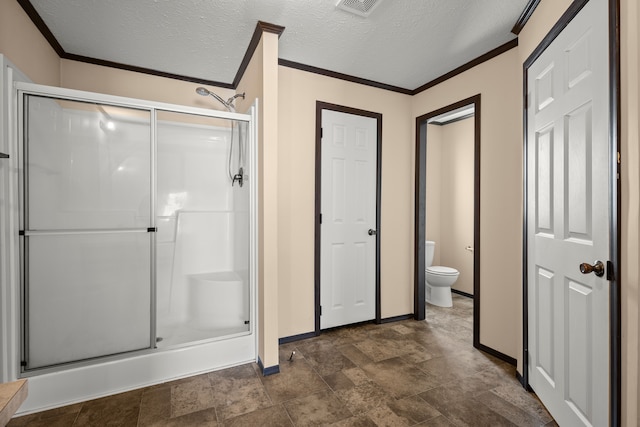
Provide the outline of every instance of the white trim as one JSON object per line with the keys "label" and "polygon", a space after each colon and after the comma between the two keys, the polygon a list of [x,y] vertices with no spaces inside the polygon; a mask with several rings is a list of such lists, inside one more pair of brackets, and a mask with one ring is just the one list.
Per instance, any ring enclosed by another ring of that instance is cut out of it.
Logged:
{"label": "white trim", "polygon": [[18,373],[20,338],[19,329],[19,287],[15,284],[19,282],[19,241],[17,231],[19,227],[17,220],[19,216],[18,208],[19,200],[18,184],[16,179],[19,166],[19,154],[16,143],[17,137],[17,120],[15,107],[17,103],[16,92],[13,87],[16,81],[29,81],[28,77],[23,74],[7,58],[0,54],[0,128],[5,130],[0,136],[3,140],[2,145],[6,147],[6,152],[11,157],[2,160],[2,169],[7,170],[3,180],[4,186],[0,192],[0,198],[3,202],[0,223],[0,281],[1,294],[0,307],[0,323],[3,327],[0,331],[0,381],[5,382],[17,379]]}
{"label": "white trim", "polygon": [[249,111],[251,116],[249,136],[249,173],[247,179],[250,186],[250,262],[250,287],[251,311],[252,319],[251,330],[254,335],[256,351],[254,361],[258,363],[258,327],[260,320],[258,316],[258,300],[259,254],[259,206],[258,177],[259,173],[258,150],[259,108],[259,99],[256,98]]}
{"label": "white trim", "polygon": [[243,121],[248,121],[252,118],[250,115],[181,105],[117,96],[65,88],[56,87],[20,82],[16,82],[14,87],[18,90],[31,95],[50,96],[69,100],[82,101],[89,99],[101,102],[101,103],[129,108],[136,108],[144,110],[158,110],[185,113],[204,116]]}
{"label": "white trim", "polygon": [[241,337],[217,341],[169,350],[158,351],[150,354],[142,354],[127,358],[29,377],[29,395],[18,412],[22,414],[41,411],[131,390],[229,367],[247,363],[254,361],[254,338],[248,334]]}
{"label": "white trim", "polygon": [[[150,214],[150,224],[153,229],[157,231],[157,213],[156,209],[157,195],[157,130],[158,124],[157,111],[151,111],[150,124]],[[156,344],[157,336],[157,276],[157,233],[155,232],[150,235],[151,242],[150,265],[150,280],[151,284],[150,301],[150,311],[151,315],[149,333],[150,346],[153,348]]]}

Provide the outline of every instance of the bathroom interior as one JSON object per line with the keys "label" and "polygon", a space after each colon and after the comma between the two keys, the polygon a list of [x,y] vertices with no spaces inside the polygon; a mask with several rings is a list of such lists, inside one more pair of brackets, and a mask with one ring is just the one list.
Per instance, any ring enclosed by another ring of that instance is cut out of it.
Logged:
{"label": "bathroom interior", "polygon": [[[401,287],[396,283],[410,283],[412,276],[411,263],[412,253],[408,238],[413,237],[411,223],[397,219],[409,218],[413,192],[395,190],[409,186],[413,145],[411,126],[406,126],[406,117],[413,117],[481,91],[484,96],[500,96],[500,104],[483,109],[483,120],[490,117],[487,112],[501,117],[483,128],[483,152],[483,164],[488,166],[483,177],[483,188],[494,188],[497,180],[504,179],[507,184],[498,196],[490,190],[483,200],[488,207],[503,198],[513,201],[517,199],[520,186],[511,183],[521,176],[514,168],[495,173],[502,161],[517,163],[519,150],[512,142],[521,136],[519,103],[504,94],[511,93],[520,94],[519,80],[513,64],[522,65],[518,62],[532,36],[522,38],[520,49],[515,48],[487,63],[487,72],[475,69],[464,75],[423,94],[405,98],[392,94],[383,97],[372,89],[356,87],[345,91],[345,84],[339,81],[335,84],[318,84],[311,74],[290,67],[280,66],[280,86],[277,93],[281,97],[279,116],[260,123],[280,123],[279,146],[274,144],[281,156],[277,165],[282,176],[296,177],[295,182],[279,183],[280,221],[287,220],[286,230],[280,230],[280,252],[267,260],[287,258],[291,267],[269,278],[265,287],[270,295],[279,290],[279,295],[266,302],[275,302],[281,318],[268,318],[265,324],[269,348],[260,352],[267,366],[274,366],[272,354],[277,353],[277,338],[293,336],[313,330],[300,313],[309,311],[309,305],[298,302],[310,300],[306,295],[310,293],[298,280],[299,275],[311,269],[305,261],[309,256],[307,241],[312,237],[301,218],[313,213],[309,206],[313,190],[311,173],[313,162],[300,140],[297,130],[303,126],[284,127],[281,123],[307,123],[300,119],[310,115],[306,99],[327,99],[331,102],[379,111],[385,113],[385,132],[398,138],[397,150],[384,152],[385,177],[384,206],[394,206],[385,213],[386,240],[391,242],[383,247],[383,272],[393,271],[393,278],[383,277],[384,315],[389,317],[411,313],[411,286]],[[44,60],[28,66],[18,64],[37,82],[113,94],[123,94],[115,86],[119,81],[111,76],[125,76],[120,79],[129,84],[127,96],[193,105],[190,99],[183,100],[179,95],[166,96],[161,94],[186,82],[169,82],[150,76],[148,80],[157,80],[141,89],[136,86],[144,86],[133,72],[132,77],[119,70],[107,70],[55,56],[54,64],[50,68]],[[512,285],[520,276],[516,245],[483,245],[483,272],[489,272],[498,260],[505,265],[505,277],[484,285],[483,290],[490,288],[505,292],[499,299],[483,298],[486,313],[498,313],[484,323],[484,343],[508,355],[517,356],[517,306],[517,289]],[[483,225],[485,234],[492,235],[497,231],[516,235],[521,227],[519,215],[512,214],[515,201],[506,207],[490,214],[501,227]],[[187,350],[195,346],[188,344],[173,346],[170,335],[163,331],[160,319],[156,319],[157,332],[152,335],[160,351]],[[171,253],[172,237],[164,235],[161,219],[156,218],[156,257],[162,252]],[[441,260],[444,241],[429,233],[426,237],[436,242],[436,265],[453,266],[448,260]],[[33,43],[16,44],[16,50],[33,51],[33,57],[41,52],[40,45]],[[15,61],[21,60],[21,56],[5,48],[2,52]],[[269,253],[276,253],[276,246],[269,240],[264,246]],[[15,160],[3,161],[2,174],[7,175],[8,166]],[[60,77],[55,81],[56,74],[45,75],[50,69],[61,73]],[[268,59],[275,67],[278,51]],[[277,79],[263,79],[277,88]],[[158,288],[158,307],[161,308],[162,294]],[[500,301],[501,310],[493,310],[498,304],[491,301]],[[69,365],[60,366],[60,370],[72,370]],[[501,161],[490,154],[500,152]],[[4,378],[12,378],[11,373],[4,372]],[[8,364],[17,366],[17,361],[9,360]],[[297,303],[286,304],[286,297]],[[159,288],[163,279],[156,277]],[[273,158],[263,164],[271,166]],[[398,298],[385,298],[392,293]],[[89,399],[92,395],[87,393],[82,396]],[[167,317],[167,325],[171,326],[171,319]],[[463,281],[459,278],[454,289]],[[0,220],[4,227],[5,215]],[[189,92],[194,93],[195,83]]]}
{"label": "bathroom interior", "polygon": [[59,404],[209,369],[211,365],[224,366],[255,361],[256,347],[255,306],[255,279],[256,187],[253,173],[255,166],[255,103],[246,114],[236,113],[234,102],[242,93],[225,100],[204,88],[193,89],[222,110],[180,106],[16,82],[18,110],[17,147],[6,147],[16,165],[13,219],[21,231],[13,243],[21,268],[12,271],[19,286],[11,292],[20,333],[15,335],[17,376],[30,379],[30,396],[23,409],[55,406]]}
{"label": "bathroom interior", "polygon": [[444,307],[452,307],[451,292],[468,297],[474,297],[474,159],[474,104],[444,113],[428,120],[427,128],[426,161],[426,232],[425,263],[426,297],[427,303]]}

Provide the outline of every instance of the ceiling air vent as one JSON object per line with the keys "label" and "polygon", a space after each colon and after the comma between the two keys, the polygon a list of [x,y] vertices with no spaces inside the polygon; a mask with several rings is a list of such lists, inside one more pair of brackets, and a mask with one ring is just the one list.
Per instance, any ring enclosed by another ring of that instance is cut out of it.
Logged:
{"label": "ceiling air vent", "polygon": [[383,0],[339,0],[336,7],[345,11],[364,17],[368,17],[377,6]]}

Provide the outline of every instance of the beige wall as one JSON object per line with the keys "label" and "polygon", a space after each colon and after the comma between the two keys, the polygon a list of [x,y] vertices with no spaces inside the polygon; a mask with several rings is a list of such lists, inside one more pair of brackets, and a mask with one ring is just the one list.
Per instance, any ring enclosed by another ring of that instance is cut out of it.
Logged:
{"label": "beige wall", "polygon": [[542,0],[537,7],[535,11],[519,35],[518,39],[519,45],[518,49],[520,53],[522,64],[524,62],[555,24],[561,16],[567,9],[573,0]]}
{"label": "beige wall", "polygon": [[451,288],[473,295],[473,252],[466,250],[469,246],[473,247],[474,191],[474,117],[442,126],[441,172],[442,170],[440,216],[441,220],[440,241],[435,244],[440,247],[440,265],[456,268],[460,273],[459,278]]}
{"label": "beige wall", "polygon": [[481,93],[481,153],[480,182],[481,188],[480,231],[480,257],[480,342],[511,357],[519,355],[521,328],[519,324],[521,299],[522,170],[521,91],[521,65],[516,48],[505,53],[472,69],[414,96],[412,102],[412,114],[414,118]]}
{"label": "beige wall", "polygon": [[640,57],[639,53],[640,35],[638,28],[640,21],[640,8],[636,0],[621,0],[621,120],[621,182],[622,186],[621,235],[622,272],[621,276],[622,296],[622,410],[623,425],[640,425],[640,407],[639,373],[640,369],[639,346],[640,319],[639,314],[640,253],[640,148],[638,142],[640,138],[640,85]]}
{"label": "beige wall", "polygon": [[57,54],[16,1],[0,0],[0,53],[3,54],[35,83],[58,86],[60,81],[60,60]]}
{"label": "beige wall", "polygon": [[280,300],[279,337],[286,337],[314,331],[314,278],[315,120],[316,100],[382,113],[383,117],[382,177],[381,254],[382,318],[413,313],[413,226],[411,210],[413,205],[412,174],[411,165],[414,146],[410,130],[412,126],[409,96],[356,84],[285,67],[279,67],[279,186],[278,193],[280,226],[279,233],[279,290]]}
{"label": "beige wall", "polygon": [[264,216],[260,224],[262,236],[260,247],[260,256],[263,260],[263,269],[261,269],[264,279],[262,286],[264,302],[258,306],[264,313],[259,320],[264,323],[264,348],[261,354],[265,367],[277,366],[279,362],[279,350],[278,346],[279,328],[279,303],[280,281],[279,273],[281,244],[279,242],[279,228],[281,224],[281,218],[279,214],[279,178],[280,174],[279,165],[279,98],[278,35],[271,33],[263,33],[263,75],[264,81],[262,105],[263,115],[258,127],[263,131],[260,148],[262,158],[258,166],[261,184],[263,191],[259,201],[259,212]]}
{"label": "beige wall", "polygon": [[[196,94],[195,88],[201,86],[195,83],[102,66],[70,60],[62,59],[60,63],[61,76],[60,81],[61,87],[126,97],[218,110],[227,111],[224,107],[212,97],[204,97]],[[237,91],[216,87],[208,87],[224,99],[231,97]]]}

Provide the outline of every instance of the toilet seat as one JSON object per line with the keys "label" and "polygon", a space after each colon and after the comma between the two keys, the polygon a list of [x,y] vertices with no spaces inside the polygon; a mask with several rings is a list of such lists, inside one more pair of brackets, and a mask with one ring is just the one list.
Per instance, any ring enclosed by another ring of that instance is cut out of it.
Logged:
{"label": "toilet seat", "polygon": [[455,269],[450,267],[442,266],[431,266],[426,268],[426,271],[431,274],[443,276],[450,276],[457,275],[459,274],[458,270]]}

